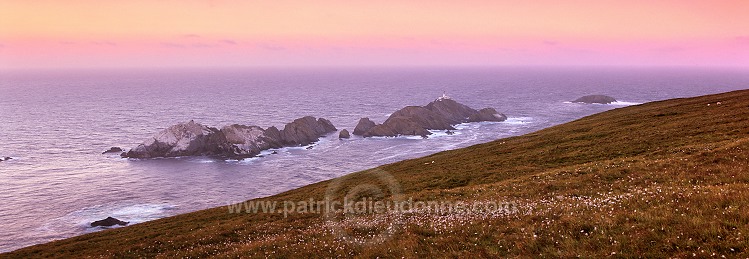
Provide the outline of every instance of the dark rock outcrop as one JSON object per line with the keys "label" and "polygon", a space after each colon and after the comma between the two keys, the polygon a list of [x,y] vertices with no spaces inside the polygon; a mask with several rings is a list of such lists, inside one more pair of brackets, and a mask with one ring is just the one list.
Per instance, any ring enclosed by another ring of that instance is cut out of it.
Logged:
{"label": "dark rock outcrop", "polygon": [[[418,125],[425,129],[443,130],[454,129],[452,125],[460,123],[445,116],[445,114],[439,113],[427,108],[418,106],[409,106],[393,113],[384,124],[388,124],[391,119],[401,117],[407,118],[414,122]],[[434,102],[428,105],[427,107],[433,104]],[[433,105],[432,108],[436,108]]]}
{"label": "dark rock outcrop", "polygon": [[282,142],[281,141],[281,131],[276,128],[275,126],[271,126],[264,131],[264,135],[269,139],[272,139],[276,141],[274,146],[283,146]]}
{"label": "dark rock outcrop", "polygon": [[288,146],[299,146],[308,145],[319,140],[318,138],[332,132],[336,132],[336,128],[326,119],[308,116],[293,121],[285,126],[283,130],[279,130],[275,127],[270,127],[266,130],[256,126],[248,126],[236,124],[224,127],[220,130],[202,125],[193,121],[174,125],[160,132],[155,136],[127,152],[122,154],[123,157],[134,158],[144,158],[190,156],[217,156],[238,159],[256,156],[263,150]]}
{"label": "dark rock outcrop", "polygon": [[110,227],[116,225],[125,226],[129,224],[129,222],[125,222],[112,217],[107,217],[106,219],[92,222],[90,225],[92,227]]}
{"label": "dark rock outcrop", "polygon": [[467,118],[477,112],[476,110],[469,107],[465,105],[459,103],[449,98],[442,97],[424,106],[427,109],[432,111],[441,116],[451,124],[457,124],[467,122]]}
{"label": "dark rock outcrop", "polygon": [[340,131],[339,135],[339,139],[346,139],[350,138],[350,134],[348,130],[346,129],[344,129]]}
{"label": "dark rock outcrop", "polygon": [[478,111],[467,106],[459,103],[443,95],[443,96],[425,106],[409,106],[395,112],[383,123],[378,125],[367,118],[361,118],[353,133],[355,135],[360,135],[365,137],[374,136],[386,136],[413,135],[425,137],[432,134],[429,130],[447,130],[449,133],[456,129],[452,125],[468,122],[491,121],[502,121],[506,120],[506,115],[497,112],[492,108],[486,108]]}
{"label": "dark rock outcrop", "polygon": [[310,116],[308,116],[295,120],[292,122],[287,124],[281,132],[280,132],[282,143],[287,146],[301,146],[308,145],[319,140],[319,137],[328,133],[337,131],[330,121],[322,118],[316,119]]}
{"label": "dark rock outcrop", "polygon": [[400,135],[404,135],[425,136],[433,134],[426,129],[410,118],[402,116],[396,117],[390,117],[384,124],[378,125],[374,127],[369,131],[363,135],[364,137],[377,136],[387,136],[392,137]]}
{"label": "dark rock outcrop", "polygon": [[358,123],[353,132],[354,135],[363,135],[371,129],[376,126],[376,123],[372,121],[368,118],[361,118]]}
{"label": "dark rock outcrop", "polygon": [[609,104],[618,101],[614,98],[609,96],[603,95],[587,95],[589,96],[584,96],[577,99],[572,102],[578,103],[594,104]]}
{"label": "dark rock outcrop", "polygon": [[480,110],[476,113],[472,114],[468,117],[468,122],[494,121],[504,121],[508,118],[503,114],[499,113],[493,108],[485,108]]}
{"label": "dark rock outcrop", "polygon": [[111,148],[103,152],[102,154],[115,153],[122,153],[124,150],[122,148],[118,147],[111,147]]}
{"label": "dark rock outcrop", "polygon": [[225,136],[222,132],[215,128],[205,126],[191,120],[191,121],[174,125],[162,131],[152,138],[139,145],[123,155],[124,157],[135,158],[169,157],[211,155],[221,155],[231,151],[232,149],[227,141]]}
{"label": "dark rock outcrop", "polygon": [[278,131],[276,128],[265,130],[256,126],[248,126],[236,124],[223,127],[221,130],[225,137],[227,142],[231,145],[232,156],[243,157],[250,157],[258,155],[263,150],[282,147]]}
{"label": "dark rock outcrop", "polygon": [[2,158],[0,158],[0,162],[5,161],[11,160],[13,158],[9,157],[4,157],[4,159]]}

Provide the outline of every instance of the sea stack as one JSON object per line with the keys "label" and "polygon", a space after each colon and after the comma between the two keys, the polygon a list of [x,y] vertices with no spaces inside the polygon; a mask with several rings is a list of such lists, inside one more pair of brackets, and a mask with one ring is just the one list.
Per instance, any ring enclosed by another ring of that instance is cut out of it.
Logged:
{"label": "sea stack", "polygon": [[365,117],[360,119],[353,132],[354,135],[363,135],[367,132],[372,128],[376,126],[376,123]]}
{"label": "sea stack", "polygon": [[346,139],[350,138],[350,134],[348,130],[346,129],[344,129],[340,131],[339,135],[339,139]]}
{"label": "sea stack", "polygon": [[92,222],[90,225],[92,227],[110,227],[116,225],[125,226],[129,224],[129,222],[125,222],[112,217],[108,217],[105,219],[101,220]]}

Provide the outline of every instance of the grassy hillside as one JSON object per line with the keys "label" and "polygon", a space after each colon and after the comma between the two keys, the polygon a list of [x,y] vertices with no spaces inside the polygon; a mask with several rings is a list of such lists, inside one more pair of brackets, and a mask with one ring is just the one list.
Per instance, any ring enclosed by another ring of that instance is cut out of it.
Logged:
{"label": "grassy hillside", "polygon": [[417,201],[460,201],[468,205],[507,202],[513,204],[512,210],[481,212],[435,212],[427,210],[374,214],[336,213],[329,218],[317,213],[292,213],[286,216],[278,213],[230,213],[226,206],[25,248],[0,257],[202,257],[212,255],[227,257],[247,256],[270,257],[312,256],[413,257],[579,256],[709,256],[746,257],[749,253],[749,111],[749,90],[722,94],[656,102],[608,111],[533,133],[396,163],[311,185],[255,201],[290,201],[319,200],[347,196],[384,201],[399,198]]}

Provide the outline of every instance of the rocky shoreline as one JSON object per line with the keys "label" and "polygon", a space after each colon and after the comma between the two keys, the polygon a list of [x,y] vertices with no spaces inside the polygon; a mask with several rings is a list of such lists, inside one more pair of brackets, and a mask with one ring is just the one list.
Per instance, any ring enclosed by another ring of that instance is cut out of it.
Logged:
{"label": "rocky shoreline", "polygon": [[329,120],[306,116],[285,125],[284,130],[279,130],[275,127],[270,127],[266,129],[256,126],[250,126],[235,124],[224,127],[220,129],[210,127],[191,121],[174,125],[158,133],[153,137],[127,152],[123,152],[121,156],[127,158],[146,158],[192,156],[215,156],[233,159],[240,159],[257,156],[262,150],[285,147],[308,145],[319,140],[319,138],[337,130]]}
{"label": "rocky shoreline", "polygon": [[[226,126],[220,129],[203,125],[193,121],[173,125],[126,152],[118,147],[113,147],[103,153],[121,152],[121,158],[147,158],[197,156],[213,156],[231,159],[241,159],[258,156],[264,150],[286,147],[303,146],[319,141],[319,138],[338,131],[328,119],[306,116],[287,123],[281,131],[274,126],[264,129],[258,126],[249,126],[237,124]],[[429,130],[446,130],[449,134],[455,129],[453,125],[470,122],[493,121],[499,122],[508,119],[505,115],[497,112],[493,107],[476,110],[453,100],[444,95],[424,106],[408,106],[395,112],[382,124],[378,124],[366,118],[361,118],[352,133],[345,129],[339,132],[339,139],[349,138],[353,135],[365,137],[381,136],[392,137],[404,135],[427,137],[432,134]]]}

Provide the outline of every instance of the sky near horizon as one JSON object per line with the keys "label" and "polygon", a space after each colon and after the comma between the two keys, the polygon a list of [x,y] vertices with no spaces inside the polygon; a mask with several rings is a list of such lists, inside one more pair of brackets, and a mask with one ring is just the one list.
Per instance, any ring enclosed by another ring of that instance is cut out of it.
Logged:
{"label": "sky near horizon", "polygon": [[749,68],[749,1],[639,0],[616,1],[602,0],[415,1],[392,1],[324,0],[320,1],[150,0],[112,1],[78,0],[0,0],[0,69],[63,68],[241,67],[336,66],[688,66]]}

